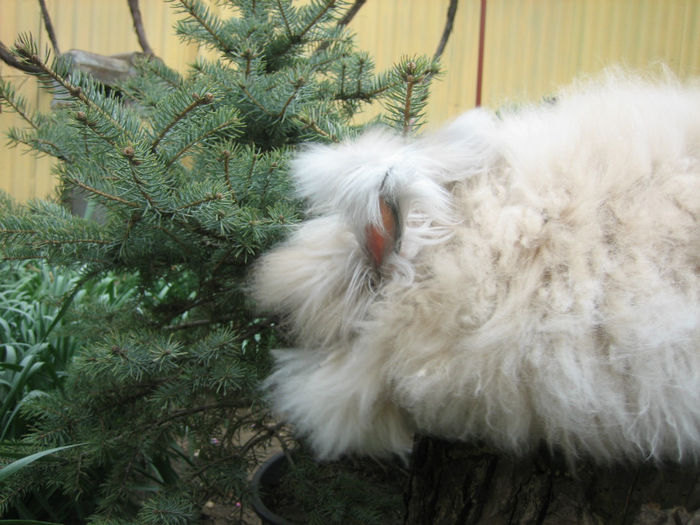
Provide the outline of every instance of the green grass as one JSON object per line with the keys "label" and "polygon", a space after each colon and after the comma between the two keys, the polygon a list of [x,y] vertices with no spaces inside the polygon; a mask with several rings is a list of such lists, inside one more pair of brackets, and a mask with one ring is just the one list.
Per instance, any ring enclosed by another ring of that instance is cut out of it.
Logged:
{"label": "green grass", "polygon": [[70,308],[117,307],[136,293],[133,283],[114,276],[108,276],[98,280],[82,282],[83,278],[79,270],[55,269],[42,262],[0,262],[0,439],[18,439],[26,430],[26,422],[21,419],[21,407],[30,398],[43,395],[48,391],[61,389],[65,372],[81,344],[78,321],[68,319],[66,315]]}

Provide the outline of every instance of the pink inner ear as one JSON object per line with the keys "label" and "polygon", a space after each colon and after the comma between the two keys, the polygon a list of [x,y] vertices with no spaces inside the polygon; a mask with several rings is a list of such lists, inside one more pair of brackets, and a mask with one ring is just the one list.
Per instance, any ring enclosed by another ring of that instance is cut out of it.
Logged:
{"label": "pink inner ear", "polygon": [[396,226],[394,214],[388,204],[380,197],[379,201],[382,223],[382,227],[371,224],[366,227],[366,246],[375,267],[379,268],[382,264],[385,257],[394,247],[396,236]]}

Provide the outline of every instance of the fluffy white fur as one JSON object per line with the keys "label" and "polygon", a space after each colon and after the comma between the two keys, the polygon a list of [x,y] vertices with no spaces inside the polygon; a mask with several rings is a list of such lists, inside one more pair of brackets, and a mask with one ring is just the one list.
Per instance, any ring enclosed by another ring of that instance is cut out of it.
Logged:
{"label": "fluffy white fur", "polygon": [[[254,294],[263,309],[284,315],[300,348],[276,352],[277,366],[268,383],[276,409],[308,437],[320,457],[331,458],[346,453],[407,453],[415,431],[458,440],[481,439],[517,454],[542,441],[562,449],[570,458],[586,455],[602,461],[626,458],[687,459],[700,454],[700,87],[669,78],[650,80],[615,73],[564,90],[553,103],[496,114],[481,109],[469,112],[444,129],[424,138],[407,140],[385,131],[371,131],[353,142],[332,146],[313,146],[302,152],[292,166],[297,185],[315,217],[299,226],[289,240],[261,259],[254,276]],[[363,246],[367,223],[381,224],[378,195],[397,203],[403,229],[400,245],[376,271]]]}

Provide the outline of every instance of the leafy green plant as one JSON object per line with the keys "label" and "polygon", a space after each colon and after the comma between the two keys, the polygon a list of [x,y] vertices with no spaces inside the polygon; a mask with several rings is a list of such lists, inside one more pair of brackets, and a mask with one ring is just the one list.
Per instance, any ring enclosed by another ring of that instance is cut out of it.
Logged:
{"label": "leafy green plant", "polygon": [[31,399],[57,389],[62,390],[66,371],[82,343],[76,335],[80,324],[77,312],[94,311],[101,308],[118,308],[135,295],[134,284],[112,275],[86,281],[79,271],[63,268],[54,268],[41,261],[0,262],[0,439],[19,438],[26,430],[26,422],[21,419],[21,407]]}
{"label": "leafy green plant", "polygon": [[77,282],[76,272],[54,274],[46,264],[25,263],[5,263],[0,266],[0,426],[0,438],[18,438],[26,428],[18,419],[19,410],[27,400],[61,386],[61,378],[77,347],[77,341],[68,334],[60,334],[56,328],[60,328],[60,300]]}

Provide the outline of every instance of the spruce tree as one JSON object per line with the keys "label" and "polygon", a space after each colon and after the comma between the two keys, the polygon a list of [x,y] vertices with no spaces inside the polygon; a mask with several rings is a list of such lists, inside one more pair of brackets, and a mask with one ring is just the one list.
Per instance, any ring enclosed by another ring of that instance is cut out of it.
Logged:
{"label": "spruce tree", "polygon": [[[0,512],[8,511],[32,496],[73,500],[81,521],[95,523],[196,523],[205,501],[236,502],[246,498],[246,480],[258,447],[279,435],[280,426],[269,414],[258,386],[270,369],[269,349],[282,344],[273,319],[258,316],[245,293],[247,271],[259,254],[281,239],[303,217],[288,178],[288,160],[300,143],[342,141],[367,125],[357,113],[377,98],[385,101],[387,123],[411,134],[420,126],[429,83],[437,68],[431,59],[406,59],[388,73],[376,74],[369,54],[358,51],[344,24],[338,23],[349,6],[338,0],[315,0],[298,5],[288,0],[232,0],[221,3],[227,16],[215,16],[200,0],[176,0],[172,6],[186,15],[176,28],[182,40],[205,45],[214,51],[217,59],[197,61],[184,76],[155,58],[146,56],[137,62],[138,76],[109,88],[71,67],[69,62],[40,50],[31,35],[22,35],[12,53],[59,101],[50,113],[37,113],[5,82],[0,82],[0,99],[5,109],[19,112],[27,125],[10,133],[11,142],[56,159],[57,198],[20,205],[3,195],[0,205],[1,254],[6,261],[37,258],[82,271],[80,286],[109,272],[138,280],[138,293],[123,307],[72,313],[84,346],[65,377],[62,389],[27,401],[21,415],[33,428],[2,460],[55,447],[78,445],[22,469],[0,488]],[[61,203],[60,196],[76,190],[101,209],[100,221],[74,215]]]}

